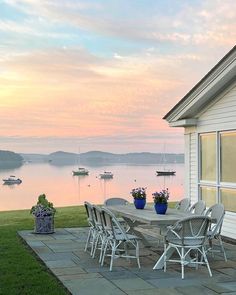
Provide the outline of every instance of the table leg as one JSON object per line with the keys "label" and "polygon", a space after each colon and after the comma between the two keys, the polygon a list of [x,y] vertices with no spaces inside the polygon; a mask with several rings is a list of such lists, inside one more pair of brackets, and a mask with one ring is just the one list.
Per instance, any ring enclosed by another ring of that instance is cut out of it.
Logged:
{"label": "table leg", "polygon": [[[164,266],[164,258],[165,252],[163,252],[163,253],[160,257],[156,263],[153,268],[154,270],[157,269],[162,269]],[[171,257],[175,251],[175,249],[174,248],[170,248],[166,254],[168,260]]]}
{"label": "table leg", "polygon": [[130,228],[130,230],[128,231],[130,231],[136,235],[136,236],[140,238],[142,243],[143,243],[144,246],[149,247],[150,247],[150,244],[143,234],[140,232],[135,230],[135,226],[136,227],[143,223],[141,223],[137,221],[129,219],[130,218],[123,217],[124,219],[127,223]]}

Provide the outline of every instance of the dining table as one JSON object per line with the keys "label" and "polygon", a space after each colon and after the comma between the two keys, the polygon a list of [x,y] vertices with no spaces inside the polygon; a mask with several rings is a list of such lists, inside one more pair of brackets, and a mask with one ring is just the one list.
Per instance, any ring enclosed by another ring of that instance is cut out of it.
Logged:
{"label": "dining table", "polygon": [[[168,208],[165,214],[157,214],[154,207],[150,205],[146,205],[144,209],[136,209],[133,204],[126,204],[128,205],[123,205],[107,206],[107,208],[117,215],[123,218],[127,223],[129,227],[129,231],[135,233],[142,241],[145,246],[149,246],[150,245],[146,237],[148,235],[158,238],[158,239],[163,238],[167,230],[167,227],[186,217],[193,215],[192,213],[188,212],[184,212],[177,209],[172,208]],[[162,269],[164,265],[164,257],[162,254],[153,268],[154,269]],[[169,251],[168,258],[172,256],[174,251]]]}

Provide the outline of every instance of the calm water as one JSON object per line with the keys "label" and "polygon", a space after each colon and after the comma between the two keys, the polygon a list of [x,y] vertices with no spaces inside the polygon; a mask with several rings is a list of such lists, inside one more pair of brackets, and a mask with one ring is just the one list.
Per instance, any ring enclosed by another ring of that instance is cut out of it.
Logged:
{"label": "calm water", "polygon": [[[13,170],[0,170],[0,179],[9,177],[11,175],[21,178],[23,182],[19,185],[0,185],[1,192],[0,203],[0,211],[23,209],[28,209],[36,203],[38,195],[45,193],[50,201],[57,207],[76,205],[82,205],[85,200],[97,204],[102,204],[106,198],[115,196],[119,197],[123,197],[132,202],[130,194],[131,189],[141,186],[147,187],[147,201],[152,201],[152,192],[168,187],[170,192],[170,200],[177,200],[183,197],[183,182],[184,164],[175,164],[171,167],[176,171],[176,176],[155,176],[155,170],[163,168],[157,165],[132,165],[117,165],[106,167],[101,166],[97,167],[86,167],[90,171],[89,176],[72,176],[72,170],[77,169],[73,166],[54,166],[47,163],[39,163],[37,164],[28,164]],[[98,175],[105,170],[114,172],[114,178],[110,180],[99,180]]]}

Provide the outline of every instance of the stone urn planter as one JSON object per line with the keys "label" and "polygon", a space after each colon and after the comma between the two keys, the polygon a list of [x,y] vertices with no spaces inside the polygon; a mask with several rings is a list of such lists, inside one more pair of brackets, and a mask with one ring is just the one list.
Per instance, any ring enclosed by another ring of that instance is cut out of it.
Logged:
{"label": "stone urn planter", "polygon": [[35,216],[35,222],[34,233],[41,234],[49,234],[54,232],[54,215],[50,215],[52,216]]}
{"label": "stone urn planter", "polygon": [[31,212],[34,216],[35,218],[35,222],[34,233],[41,234],[50,234],[54,232],[54,215],[56,211],[52,203],[48,202],[44,193],[38,197],[38,201],[36,205],[31,208]]}

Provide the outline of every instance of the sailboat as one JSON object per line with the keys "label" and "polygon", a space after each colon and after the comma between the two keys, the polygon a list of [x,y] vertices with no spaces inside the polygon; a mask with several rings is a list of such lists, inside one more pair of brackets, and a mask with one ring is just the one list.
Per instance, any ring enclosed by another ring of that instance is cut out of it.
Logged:
{"label": "sailboat", "polygon": [[83,167],[80,167],[80,151],[79,153],[79,163],[78,168],[77,170],[73,170],[72,172],[74,176],[80,176],[87,175],[89,174],[89,170]]}
{"label": "sailboat", "polygon": [[166,159],[165,154],[165,150],[164,148],[163,159],[164,165],[164,169],[162,170],[157,170],[156,173],[157,176],[175,176],[176,172],[177,171],[171,170],[166,170],[165,167]]}

